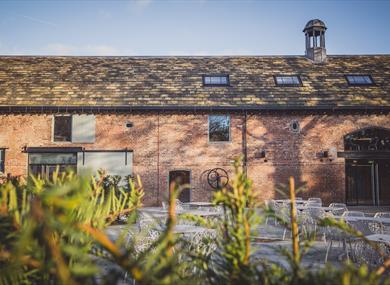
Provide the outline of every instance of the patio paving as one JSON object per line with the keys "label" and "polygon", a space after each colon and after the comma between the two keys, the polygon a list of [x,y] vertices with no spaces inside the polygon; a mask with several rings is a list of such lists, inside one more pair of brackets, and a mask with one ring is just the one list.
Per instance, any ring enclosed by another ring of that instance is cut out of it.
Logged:
{"label": "patio paving", "polygon": [[[282,241],[283,233],[283,228],[279,226],[275,226],[271,223],[267,225],[263,224],[256,229],[260,237],[255,239],[252,243],[252,248],[254,252],[254,257],[260,259],[265,259],[272,263],[278,263],[286,267],[289,266],[285,258],[282,253],[281,249],[287,249],[291,250],[292,243],[290,237],[290,233],[286,232],[286,239]],[[318,269],[325,266],[325,258],[327,246],[324,241],[319,240],[312,243],[312,245],[302,258],[302,265],[313,270]],[[121,232],[129,230],[132,232],[137,232],[136,224],[132,225],[117,225],[111,226],[106,229],[106,232],[111,240],[115,241],[117,239]],[[341,265],[345,258],[342,247],[336,244],[329,253],[328,262],[337,267]],[[390,207],[348,207],[348,210],[354,210],[363,211],[368,216],[373,216],[376,212],[383,211],[389,211]],[[102,269],[106,274],[112,270],[121,270],[117,267],[106,260],[98,259],[95,261]],[[121,284],[132,284],[130,283],[122,280]]]}

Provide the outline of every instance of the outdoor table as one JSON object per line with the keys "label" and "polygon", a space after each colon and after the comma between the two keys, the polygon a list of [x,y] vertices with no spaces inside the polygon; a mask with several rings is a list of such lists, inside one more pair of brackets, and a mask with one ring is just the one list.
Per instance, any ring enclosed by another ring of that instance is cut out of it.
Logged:
{"label": "outdoor table", "polygon": [[[220,216],[221,214],[221,212],[215,212],[200,210],[189,210],[183,209],[185,210],[177,210],[176,213],[179,214],[189,214],[197,216],[204,216],[202,217],[209,216]],[[167,215],[168,211],[167,209],[150,207],[144,207],[146,208],[141,208],[140,211],[144,211],[151,214],[152,215],[158,215],[156,216],[163,215]]]}
{"label": "outdoor table", "polygon": [[[286,202],[290,203],[292,201],[289,199],[279,199],[274,201],[277,203],[286,203]],[[303,204],[303,205],[309,202],[306,200],[295,200],[295,203],[298,204]]]}
{"label": "outdoor table", "polygon": [[376,217],[378,218],[370,217],[365,217],[345,216],[334,216],[335,219],[341,220],[346,222],[350,224],[350,226],[354,228],[356,226],[353,224],[357,223],[362,222],[362,226],[358,226],[358,230],[366,234],[367,235],[371,234],[373,230],[371,229],[370,224],[370,223],[385,224],[390,224],[390,218],[382,218]]}
{"label": "outdoor table", "polygon": [[187,202],[189,203],[185,203],[183,204],[188,205],[192,207],[213,207],[214,205],[210,202]]}
{"label": "outdoor table", "polygon": [[185,225],[176,225],[174,228],[174,233],[179,234],[192,234],[197,233],[211,231],[209,232],[214,232],[214,230],[199,226]]}
{"label": "outdoor table", "polygon": [[183,210],[185,211],[180,211],[179,214],[190,214],[196,216],[208,217],[211,216],[220,216],[223,214],[220,212],[215,212],[199,210]]}
{"label": "outdoor table", "polygon": [[338,219],[343,220],[347,222],[362,221],[371,222],[375,222],[385,224],[390,224],[390,218],[371,217],[364,217],[346,216],[334,216],[335,219]]}
{"label": "outdoor table", "polygon": [[384,243],[390,245],[390,235],[384,234],[372,234],[374,235],[370,235],[366,236],[367,239],[371,241],[376,242]]}
{"label": "outdoor table", "polygon": [[321,209],[325,211],[325,212],[338,211],[344,210],[344,208],[330,207],[324,207],[312,206],[308,207],[304,205],[298,205],[296,206],[297,210],[301,211],[306,210],[310,208],[312,208]]}

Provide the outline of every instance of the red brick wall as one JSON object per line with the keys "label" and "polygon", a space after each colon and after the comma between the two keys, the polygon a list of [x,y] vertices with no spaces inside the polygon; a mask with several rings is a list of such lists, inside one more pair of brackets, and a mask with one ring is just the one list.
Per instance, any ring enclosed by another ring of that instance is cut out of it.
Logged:
{"label": "red brick wall", "polygon": [[[210,200],[211,192],[205,181],[204,172],[218,166],[232,172],[231,161],[242,153],[242,134],[243,116],[239,114],[231,114],[231,143],[208,143],[208,114],[168,114],[146,113],[144,114],[114,115],[96,115],[96,144],[86,144],[54,143],[51,140],[52,115],[0,115],[0,123],[3,127],[0,136],[0,147],[7,147],[5,167],[7,173],[15,175],[27,175],[27,155],[21,151],[24,146],[34,147],[45,146],[82,146],[88,149],[132,149],[134,153],[134,173],[141,175],[147,194],[145,204],[157,204],[167,196],[169,170],[191,170],[192,201]],[[295,177],[298,185],[306,185],[307,190],[299,195],[304,196],[321,196],[327,203],[331,201],[345,201],[344,162],[342,158],[320,160],[316,154],[333,147],[343,151],[343,138],[346,134],[364,127],[377,126],[390,128],[390,115],[294,115],[282,113],[268,113],[266,114],[248,114],[247,131],[248,174],[254,181],[254,186],[262,198],[281,197],[274,189],[280,183],[286,183],[290,174]],[[299,121],[301,129],[299,133],[292,133],[289,126],[292,120]],[[266,151],[266,161],[255,154],[262,150]],[[134,126],[126,129],[126,122],[132,122]]]}

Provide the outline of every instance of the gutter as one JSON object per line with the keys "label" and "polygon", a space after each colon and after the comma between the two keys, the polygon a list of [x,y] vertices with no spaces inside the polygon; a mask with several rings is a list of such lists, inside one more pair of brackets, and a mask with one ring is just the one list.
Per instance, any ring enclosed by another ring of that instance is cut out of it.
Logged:
{"label": "gutter", "polygon": [[180,111],[199,112],[206,111],[210,112],[217,111],[251,111],[255,112],[264,111],[283,111],[287,112],[302,111],[316,112],[320,111],[327,112],[343,112],[348,111],[371,112],[390,112],[390,105],[386,106],[334,106],[330,105],[312,106],[296,106],[292,105],[288,106],[284,105],[256,105],[234,106],[185,106],[181,105],[175,106],[127,106],[123,105],[119,106],[18,106],[12,105],[14,106],[0,106],[0,114],[19,113],[102,113],[126,113],[138,111]]}

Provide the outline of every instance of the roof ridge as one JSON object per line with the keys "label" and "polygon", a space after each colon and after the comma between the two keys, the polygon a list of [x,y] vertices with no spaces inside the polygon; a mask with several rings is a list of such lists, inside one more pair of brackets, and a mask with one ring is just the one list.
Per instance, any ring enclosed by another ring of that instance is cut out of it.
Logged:
{"label": "roof ridge", "polygon": [[[88,55],[0,55],[0,58],[63,58],[129,58],[152,59],[156,59],[163,58],[161,59],[178,58],[195,58],[199,59],[204,58],[306,58],[305,55],[155,55],[131,55],[127,56],[123,55]],[[327,57],[360,57],[383,56],[390,56],[390,52],[389,54],[333,54],[327,55]]]}

